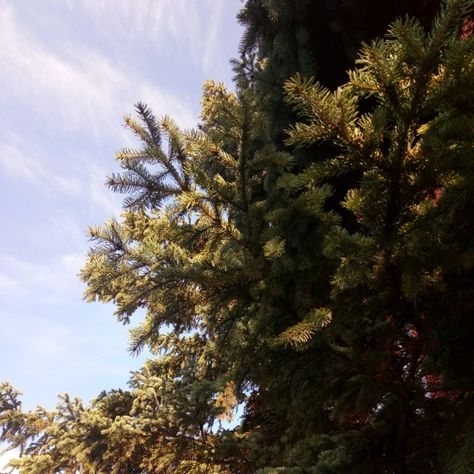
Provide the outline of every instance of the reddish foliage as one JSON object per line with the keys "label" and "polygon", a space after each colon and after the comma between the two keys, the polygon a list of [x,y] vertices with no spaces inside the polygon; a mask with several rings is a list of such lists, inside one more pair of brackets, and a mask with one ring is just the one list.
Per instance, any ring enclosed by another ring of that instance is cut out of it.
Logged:
{"label": "reddish foliage", "polygon": [[471,19],[465,20],[465,21],[459,35],[459,39],[463,40],[472,37],[474,34],[474,19],[470,18]]}
{"label": "reddish foliage", "polygon": [[424,376],[424,380],[429,390],[428,394],[431,399],[448,399],[454,401],[458,400],[461,394],[461,392],[457,390],[442,390],[442,379],[441,375],[428,374]]}
{"label": "reddish foliage", "polygon": [[431,200],[434,207],[438,207],[440,199],[442,198],[444,192],[444,188],[439,186],[438,186],[428,195],[426,199]]}

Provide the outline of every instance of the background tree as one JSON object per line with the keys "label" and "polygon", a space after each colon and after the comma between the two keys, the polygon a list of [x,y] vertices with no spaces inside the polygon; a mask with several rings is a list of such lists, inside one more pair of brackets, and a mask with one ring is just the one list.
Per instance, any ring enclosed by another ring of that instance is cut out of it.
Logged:
{"label": "background tree", "polygon": [[[359,223],[358,231],[349,233],[343,227],[335,227],[326,237],[324,254],[339,263],[332,279],[330,308],[333,320],[326,330],[344,350],[346,363],[331,370],[334,393],[330,395],[330,382],[324,404],[342,429],[327,445],[327,449],[317,464],[333,472],[439,472],[468,472],[472,467],[472,410],[473,366],[469,362],[467,339],[474,335],[472,320],[472,296],[464,285],[472,286],[472,268],[469,261],[471,236],[469,211],[471,195],[472,125],[472,104],[473,46],[472,38],[458,40],[463,18],[473,3],[451,2],[451,8],[436,19],[431,35],[426,36],[419,23],[409,20],[393,23],[386,40],[364,46],[359,61],[359,68],[351,74],[349,83],[332,94],[319,84],[295,78],[287,84],[288,99],[308,121],[295,125],[290,132],[289,143],[299,144],[329,140],[339,144],[340,157],[322,166],[317,164],[306,172],[307,186],[325,180],[321,172],[341,174],[349,166],[359,166],[362,172],[362,179],[347,195],[343,205],[355,215]],[[359,115],[356,102],[367,96],[375,98],[377,106],[371,114]],[[299,332],[286,332],[287,341],[297,340]],[[450,452],[440,465],[436,455],[446,453]],[[452,437],[463,440],[456,449]],[[452,422],[457,425],[457,435],[453,437]]]}
{"label": "background tree", "polygon": [[238,16],[239,22],[245,27],[240,47],[240,51],[243,63],[248,67],[250,61],[255,61],[254,67],[247,69],[258,92],[259,107],[264,113],[266,121],[266,131],[270,141],[281,146],[285,138],[284,129],[296,119],[291,107],[285,104],[283,98],[283,83],[297,72],[304,77],[317,76],[320,83],[332,90],[347,81],[347,71],[352,67],[361,43],[384,35],[389,24],[398,17],[408,16],[417,18],[425,29],[429,29],[432,21],[441,4],[440,0],[425,0],[414,2],[407,0],[380,3],[374,0],[347,0],[343,2],[335,2],[328,0],[248,0]]}

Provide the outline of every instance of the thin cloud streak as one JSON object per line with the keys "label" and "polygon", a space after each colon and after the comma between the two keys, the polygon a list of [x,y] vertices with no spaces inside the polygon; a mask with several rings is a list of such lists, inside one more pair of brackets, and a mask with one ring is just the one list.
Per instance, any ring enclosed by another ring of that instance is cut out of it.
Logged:
{"label": "thin cloud streak", "polygon": [[76,155],[71,155],[62,160],[62,169],[52,163],[56,157],[52,156],[47,157],[40,149],[29,143],[28,149],[16,134],[6,136],[0,134],[0,172],[4,178],[8,177],[16,182],[24,181],[42,194],[48,196],[64,196],[80,202],[82,207],[87,207],[98,210],[98,214],[110,216],[118,216],[121,211],[121,197],[115,194],[105,186],[107,171],[95,162]]}
{"label": "thin cloud streak", "polygon": [[26,145],[17,134],[13,133],[0,135],[0,170],[3,176],[9,176],[10,178],[22,180],[34,185],[43,192],[76,193],[80,193],[81,183],[73,177],[67,177],[58,173],[55,169],[50,166],[43,152],[32,144]]}
{"label": "thin cloud streak", "polygon": [[208,72],[212,63],[213,56],[215,55],[218,44],[217,38],[221,22],[224,5],[224,0],[215,0],[211,3],[212,7],[209,24],[207,28],[207,34],[204,51],[202,55],[202,69],[206,72]]}
{"label": "thin cloud streak", "polygon": [[24,307],[24,297],[29,301],[36,301],[36,303],[66,302],[73,295],[80,296],[83,287],[77,276],[84,263],[84,254],[64,254],[47,263],[35,263],[13,256],[5,254],[0,254],[0,294],[5,304]]}
{"label": "thin cloud streak", "polygon": [[47,128],[51,128],[70,134],[89,131],[93,133],[98,142],[104,133],[115,134],[121,117],[128,111],[139,95],[143,94],[158,98],[160,110],[189,125],[193,122],[193,117],[186,106],[176,97],[145,81],[132,71],[119,69],[100,53],[77,45],[65,47],[66,55],[62,57],[43,44],[24,27],[7,4],[0,4],[0,62],[2,66],[0,71],[1,99],[25,105],[34,104],[33,117],[42,123]]}
{"label": "thin cloud streak", "polygon": [[43,174],[44,170],[40,164],[24,154],[17,145],[11,139],[0,142],[0,170],[2,174],[20,178],[27,181],[35,181],[39,175]]}
{"label": "thin cloud streak", "polygon": [[[208,72],[211,57],[217,46],[217,37],[216,33],[221,22],[225,0],[159,0],[141,0],[135,3],[128,0],[87,0],[74,6],[78,9],[82,9],[109,37],[117,36],[118,30],[130,40],[148,41],[152,43],[154,50],[164,54],[176,54],[176,51],[185,51],[191,60],[202,68],[203,72]],[[174,46],[172,52],[168,49],[171,42]]]}

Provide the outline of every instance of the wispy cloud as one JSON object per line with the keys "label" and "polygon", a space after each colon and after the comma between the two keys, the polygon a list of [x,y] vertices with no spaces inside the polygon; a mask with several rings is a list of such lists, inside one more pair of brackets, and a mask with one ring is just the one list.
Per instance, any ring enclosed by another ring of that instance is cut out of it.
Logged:
{"label": "wispy cloud", "polygon": [[2,66],[0,78],[4,84],[8,84],[8,88],[3,87],[4,94],[22,101],[27,101],[35,106],[34,114],[38,114],[43,119],[62,124],[62,131],[69,131],[89,125],[94,128],[98,122],[103,122],[116,107],[115,96],[122,85],[123,77],[111,68],[107,61],[91,51],[88,55],[83,53],[66,59],[60,57],[49,50],[23,27],[7,4],[3,3],[0,6],[0,40],[2,44],[0,59]]}
{"label": "wispy cloud", "polygon": [[93,210],[98,209],[100,214],[118,216],[121,211],[121,198],[106,188],[105,179],[109,173],[96,162],[77,155],[72,154],[63,158],[62,163],[58,159],[55,165],[56,156],[48,156],[39,148],[21,141],[15,133],[5,134],[0,134],[0,173],[5,177],[18,181],[24,181],[30,186],[34,186],[35,191],[58,198],[60,196],[67,197],[81,203],[82,208],[87,207]]}
{"label": "wispy cloud", "polygon": [[20,282],[16,279],[6,274],[0,274],[0,295],[16,295],[21,294],[22,290]]}
{"label": "wispy cloud", "polygon": [[4,174],[20,178],[28,181],[32,181],[36,180],[38,176],[43,174],[44,171],[40,163],[36,162],[30,157],[26,156],[16,144],[11,140],[0,142],[0,169],[3,175]]}
{"label": "wispy cloud", "polygon": [[73,295],[80,299],[82,288],[77,276],[84,263],[84,254],[65,254],[48,262],[36,263],[6,254],[0,254],[0,294],[5,304],[9,301],[21,306],[25,303],[22,298],[35,298],[39,301],[47,302],[62,301],[66,300]]}
{"label": "wispy cloud", "polygon": [[[2,2],[0,6],[0,62],[2,66],[0,70],[0,96],[3,100],[33,106],[31,113],[46,128],[60,129],[64,134],[85,131],[92,132],[98,141],[107,132],[116,131],[123,115],[139,97],[142,91],[160,99],[159,107],[163,112],[174,116],[190,125],[192,115],[178,98],[161,90],[157,86],[146,81],[132,70],[122,70],[97,50],[88,49],[80,44],[63,45],[60,51],[54,51],[26,28],[9,4]],[[124,9],[123,2],[114,3],[114,15]],[[131,2],[126,2],[129,8],[133,7]],[[103,2],[93,2],[99,5]]]}
{"label": "wispy cloud", "polygon": [[[208,72],[212,55],[217,45],[217,32],[222,15],[227,0],[159,0],[141,0],[137,3],[126,0],[87,0],[76,5],[76,9],[83,9],[96,24],[100,24],[103,31],[110,36],[117,36],[118,31],[130,40],[139,40],[145,45],[147,41],[152,43],[154,49],[163,55],[172,55],[186,53],[188,58],[201,68],[204,72]],[[173,44],[173,51],[169,50],[169,44]]]}
{"label": "wispy cloud", "polygon": [[211,3],[211,13],[209,19],[209,23],[207,26],[207,34],[204,51],[202,58],[202,67],[205,72],[207,72],[211,65],[213,57],[216,53],[218,42],[217,40],[219,28],[221,22],[224,5],[224,0],[216,0]]}
{"label": "wispy cloud", "polygon": [[57,170],[48,164],[48,159],[41,150],[31,143],[26,143],[14,132],[0,134],[0,170],[4,176],[8,176],[26,181],[37,185],[44,191],[49,191],[71,193],[76,193],[80,191],[81,183],[77,179],[60,174]]}

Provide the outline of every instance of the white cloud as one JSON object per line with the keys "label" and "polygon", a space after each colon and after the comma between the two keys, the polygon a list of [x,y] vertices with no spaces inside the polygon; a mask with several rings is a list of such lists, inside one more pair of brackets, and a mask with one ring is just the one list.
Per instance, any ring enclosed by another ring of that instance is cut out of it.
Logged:
{"label": "white cloud", "polygon": [[19,282],[13,278],[8,275],[4,274],[0,274],[0,294],[8,295],[17,294],[21,292],[21,286]]}
{"label": "white cloud", "polygon": [[222,17],[222,13],[224,5],[224,0],[216,0],[212,3],[212,7],[210,17],[209,24],[207,28],[207,36],[204,51],[202,55],[202,66],[203,70],[207,72],[211,66],[213,57],[216,52],[217,42],[217,38],[219,27]]}
{"label": "white cloud", "polygon": [[74,8],[74,0],[53,0],[57,3],[65,5],[68,9],[72,11]]}
{"label": "white cloud", "polygon": [[[142,0],[135,2],[128,0],[85,0],[81,3],[76,5],[78,9],[82,8],[91,19],[110,37],[122,35],[130,40],[139,40],[145,45],[147,41],[152,43],[153,49],[165,55],[174,55],[178,51],[185,54],[206,73],[211,65],[211,57],[217,45],[217,31],[222,15],[226,0],[149,0]],[[171,43],[174,50],[169,50]]]}
{"label": "white cloud", "polygon": [[[109,173],[94,161],[85,159],[77,155],[69,155],[63,158],[62,162],[54,156],[47,156],[38,148],[29,143],[26,149],[26,144],[21,142],[16,133],[0,134],[0,173],[13,179],[27,182],[29,186],[34,185],[42,194],[57,197],[61,196],[68,197],[80,202],[82,207],[87,207],[99,210],[99,214],[118,216],[121,211],[121,197],[111,192],[105,185],[106,177]],[[71,230],[71,219],[69,219],[68,229]],[[57,222],[51,222],[52,226],[57,226]],[[65,224],[62,218],[60,223]]]}
{"label": "white cloud", "polygon": [[[182,119],[189,124],[191,115],[184,104],[176,97],[161,90],[132,70],[122,70],[97,50],[86,49],[82,44],[64,44],[61,49],[62,53],[54,52],[50,45],[42,43],[40,38],[34,36],[15,14],[13,9],[6,3],[0,3],[0,62],[2,66],[0,70],[0,99],[26,105],[31,110],[31,114],[47,129],[52,127],[67,133],[85,132],[92,133],[99,142],[105,133],[116,133],[123,114],[131,109],[132,104],[138,100],[137,92],[144,91],[153,97],[159,98],[160,111]],[[110,10],[102,12],[113,22],[116,13],[126,15],[132,6],[132,2],[114,2],[114,15],[110,15]],[[99,9],[103,2],[96,2]]]}
{"label": "white cloud", "polygon": [[59,301],[66,300],[72,295],[80,297],[82,290],[82,286],[77,276],[84,263],[84,254],[65,254],[47,263],[36,263],[5,254],[0,254],[0,293],[5,304],[9,301],[20,305],[24,304],[22,298],[27,298],[31,301],[34,297],[41,301]]}
{"label": "white cloud", "polygon": [[122,77],[113,70],[103,58],[92,53],[75,57],[74,61],[61,58],[42,46],[40,42],[18,23],[11,9],[4,5],[0,10],[0,41],[2,45],[0,56],[2,67],[0,78],[4,84],[8,84],[8,89],[4,88],[4,93],[15,96],[18,100],[28,102],[34,107],[32,112],[50,120],[61,122],[63,130],[70,131],[86,125],[93,126],[104,118],[96,115],[107,116],[114,107],[114,93],[121,85]]}
{"label": "white cloud", "polygon": [[158,116],[169,115],[181,128],[192,128],[196,123],[196,119],[187,107],[175,97],[169,95],[158,89],[147,84],[142,84],[138,91],[138,100],[150,105],[152,109]]}
{"label": "white cloud", "polygon": [[32,181],[36,180],[38,175],[42,175],[44,171],[41,164],[27,156],[11,141],[0,142],[0,170],[5,174],[22,178],[28,181]]}
{"label": "white cloud", "polygon": [[82,184],[73,176],[67,177],[59,173],[48,164],[48,160],[42,151],[30,143],[28,145],[22,141],[17,134],[12,132],[0,135],[0,171],[6,176],[17,178],[36,184],[45,192],[52,191],[56,191],[68,193],[79,193]]}

